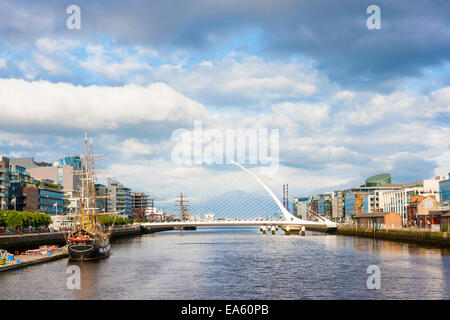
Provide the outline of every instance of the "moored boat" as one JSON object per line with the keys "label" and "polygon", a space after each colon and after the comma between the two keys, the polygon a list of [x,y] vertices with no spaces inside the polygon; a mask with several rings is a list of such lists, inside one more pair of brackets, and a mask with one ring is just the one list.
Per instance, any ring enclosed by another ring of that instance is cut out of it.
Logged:
{"label": "moored boat", "polygon": [[92,151],[93,148],[91,140],[89,152],[87,138],[85,138],[85,154],[80,156],[81,162],[81,169],[76,173],[81,176],[80,197],[80,214],[75,215],[76,219],[74,226],[67,239],[69,260],[84,261],[101,259],[109,256],[111,252],[110,240],[111,232],[106,232],[100,221],[100,215],[116,215],[116,212],[99,213],[99,209],[98,200],[102,198],[107,198],[107,196],[101,197],[96,195],[96,190],[95,186],[96,180],[94,166],[94,155]]}

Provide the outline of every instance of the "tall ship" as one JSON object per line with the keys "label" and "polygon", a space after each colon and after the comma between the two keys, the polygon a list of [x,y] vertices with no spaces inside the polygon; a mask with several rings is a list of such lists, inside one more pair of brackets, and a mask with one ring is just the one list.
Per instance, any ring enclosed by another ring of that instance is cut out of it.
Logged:
{"label": "tall ship", "polygon": [[97,196],[95,187],[96,181],[96,172],[94,166],[94,162],[96,155],[93,154],[93,146],[92,139],[89,144],[85,134],[85,150],[84,155],[80,155],[81,169],[76,171],[76,174],[80,176],[80,185],[79,198],[80,206],[79,213],[72,216],[76,219],[73,227],[67,238],[69,260],[84,261],[101,259],[109,256],[111,252],[110,241],[112,226],[108,232],[101,223],[100,218],[101,215],[118,215],[114,212],[108,212],[100,213],[98,200],[105,197]]}

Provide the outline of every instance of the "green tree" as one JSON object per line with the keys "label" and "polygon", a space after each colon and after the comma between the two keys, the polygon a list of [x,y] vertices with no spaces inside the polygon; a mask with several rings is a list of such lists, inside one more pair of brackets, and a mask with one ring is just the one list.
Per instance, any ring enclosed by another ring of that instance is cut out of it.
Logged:
{"label": "green tree", "polygon": [[46,214],[41,213],[37,212],[29,212],[25,211],[23,212],[13,211],[7,210],[9,211],[0,211],[0,226],[8,227],[12,228],[23,227],[37,227],[44,226],[46,227],[52,223],[51,217]]}
{"label": "green tree", "polygon": [[16,228],[20,226],[23,226],[23,215],[18,212],[14,211],[8,214],[6,220],[7,227],[14,228]]}

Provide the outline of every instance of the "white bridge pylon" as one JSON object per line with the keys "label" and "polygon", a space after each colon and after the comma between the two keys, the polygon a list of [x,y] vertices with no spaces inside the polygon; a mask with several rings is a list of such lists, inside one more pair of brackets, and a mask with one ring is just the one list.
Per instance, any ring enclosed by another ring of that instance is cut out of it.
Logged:
{"label": "white bridge pylon", "polygon": [[291,214],[281,203],[269,187],[262,182],[254,173],[233,160],[231,160],[232,164],[236,165],[250,175],[265,189],[275,202],[283,214],[284,219],[259,220],[253,219],[255,220],[213,221],[188,221],[168,222],[140,223],[141,226],[155,227],[174,226],[235,226],[287,226],[285,227],[294,226],[324,226],[330,229],[337,228],[337,224],[323,217],[316,215],[317,221],[311,221],[298,218]]}
{"label": "white bridge pylon", "polygon": [[284,216],[285,220],[291,223],[291,225],[324,225],[331,228],[337,227],[336,223],[333,222],[323,217],[318,217],[319,222],[301,219],[293,215],[283,206],[279,200],[268,186],[262,182],[260,178],[258,177],[252,172],[238,163],[233,160],[231,160],[232,163],[240,168],[246,172],[250,175],[266,190],[276,203],[279,208]]}

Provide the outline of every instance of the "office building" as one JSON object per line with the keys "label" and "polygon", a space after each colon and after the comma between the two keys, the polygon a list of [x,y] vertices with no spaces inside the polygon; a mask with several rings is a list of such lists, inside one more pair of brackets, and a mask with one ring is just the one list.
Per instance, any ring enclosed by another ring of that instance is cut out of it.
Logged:
{"label": "office building", "polygon": [[307,220],[308,216],[308,210],[310,203],[310,198],[308,197],[295,197],[293,203],[293,213],[296,217]]}
{"label": "office building", "polygon": [[39,167],[28,170],[30,174],[34,179],[41,180],[46,179],[51,180],[57,185],[61,186],[62,190],[67,191],[74,191],[79,189],[80,177],[75,174],[76,169],[71,166],[57,167],[49,166],[47,167]]}
{"label": "office building", "polygon": [[107,192],[109,196],[107,200],[107,205],[108,211],[118,212],[120,216],[128,218],[132,216],[132,197],[131,190],[119,182],[108,178],[107,183]]}
{"label": "office building", "polygon": [[61,214],[65,213],[66,209],[65,208],[65,198],[64,192],[57,188],[53,188],[44,185],[39,188],[39,211],[50,215]]}
{"label": "office building", "polygon": [[407,208],[414,196],[418,196],[420,195],[424,197],[432,195],[439,202],[439,182],[441,181],[441,177],[437,177],[434,179],[422,180],[406,184],[404,184],[401,188],[394,190],[384,190],[379,192],[379,205],[383,210],[385,212],[389,212],[393,211],[399,213],[402,217],[404,224],[407,224],[408,219],[407,212]]}
{"label": "office building", "polygon": [[440,201],[449,203],[450,201],[450,172],[449,175],[446,179],[439,182],[439,187]]}

